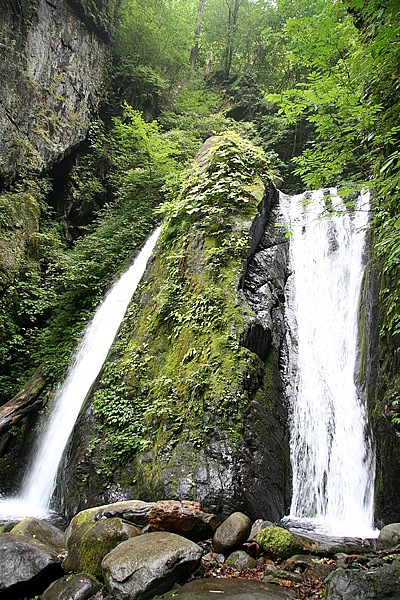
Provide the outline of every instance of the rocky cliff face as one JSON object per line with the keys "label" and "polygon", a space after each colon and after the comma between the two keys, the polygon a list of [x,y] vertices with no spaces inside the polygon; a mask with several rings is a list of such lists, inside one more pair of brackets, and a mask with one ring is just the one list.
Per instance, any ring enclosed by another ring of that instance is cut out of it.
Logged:
{"label": "rocky cliff face", "polygon": [[[46,274],[45,242],[49,216],[44,214],[51,183],[40,178],[67,155],[86,137],[90,122],[96,116],[105,88],[107,72],[108,44],[118,4],[113,0],[3,0],[0,4],[0,307],[0,403],[8,402],[35,367],[35,362],[23,345],[36,336],[46,308],[34,305],[44,291]],[[15,428],[0,438],[0,457],[11,448],[13,454],[0,460],[0,477],[3,491],[12,489],[19,477],[18,466],[25,462],[33,427],[38,417],[32,412],[17,433]],[[26,359],[25,373],[15,369],[13,384],[9,375],[15,364],[17,355],[21,363]],[[53,231],[50,244],[58,244],[57,232]]]}
{"label": "rocky cliff face", "polygon": [[15,177],[16,173],[30,169],[43,170],[54,164],[85,138],[90,122],[97,110],[102,94],[107,55],[107,41],[112,15],[107,3],[103,2],[97,17],[92,16],[91,1],[43,0],[4,0],[0,7],[0,111],[0,175],[6,184]]}

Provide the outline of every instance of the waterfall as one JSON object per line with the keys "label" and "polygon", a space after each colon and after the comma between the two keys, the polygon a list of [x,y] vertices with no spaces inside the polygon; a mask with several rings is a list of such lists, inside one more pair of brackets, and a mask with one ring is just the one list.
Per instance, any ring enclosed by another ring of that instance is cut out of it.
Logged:
{"label": "waterfall", "polygon": [[160,226],[151,235],[131,266],[113,286],[96,311],[92,320],[85,331],[65,380],[55,395],[48,420],[43,429],[39,439],[29,468],[24,479],[19,497],[0,502],[0,517],[6,518],[32,516],[42,518],[48,515],[50,502],[54,490],[58,467],[64,450],[86,397],[99,373],[123,318],[130,300],[140,281],[160,233]]}
{"label": "waterfall", "polygon": [[[376,537],[373,525],[374,454],[368,428],[366,407],[355,382],[358,339],[358,309],[363,270],[369,207],[367,194],[359,195],[354,209],[347,209],[334,189],[327,197],[322,190],[293,197],[281,196],[285,218],[290,224],[290,271],[286,291],[286,311],[288,356],[285,373],[290,411],[290,447],[293,476],[293,493],[289,521],[297,520],[323,533],[342,536]],[[333,205],[337,211],[329,218],[320,216]]]}

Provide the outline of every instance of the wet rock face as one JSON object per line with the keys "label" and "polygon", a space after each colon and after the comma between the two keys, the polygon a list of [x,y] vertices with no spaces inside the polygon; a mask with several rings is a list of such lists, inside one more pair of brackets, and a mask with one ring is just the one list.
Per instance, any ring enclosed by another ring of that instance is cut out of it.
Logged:
{"label": "wet rock face", "polygon": [[284,514],[290,502],[291,486],[291,471],[289,453],[287,422],[287,411],[280,369],[281,356],[284,351],[285,328],[284,323],[284,290],[288,275],[287,269],[289,246],[282,227],[276,227],[276,223],[285,220],[279,215],[278,194],[275,190],[265,202],[266,210],[262,210],[263,234],[256,228],[259,244],[251,248],[245,267],[242,282],[242,289],[247,302],[256,316],[249,320],[244,345],[260,356],[264,362],[262,392],[257,394],[249,406],[245,421],[244,437],[245,441],[242,457],[245,466],[241,469],[246,473],[242,490],[246,507],[251,518],[257,518],[261,515],[265,518],[277,520]]}
{"label": "wet rock face", "polygon": [[377,569],[370,569],[367,571],[338,568],[327,578],[326,600],[341,600],[345,599],[360,600],[380,600],[384,598],[388,600],[397,600],[400,596],[400,564],[398,560],[393,563],[383,566]]}
{"label": "wet rock face", "polygon": [[56,551],[34,539],[23,535],[8,533],[2,533],[0,537],[0,597],[11,599],[28,596],[32,593],[40,593],[53,581],[62,575],[61,560]]}
{"label": "wet rock face", "polygon": [[[104,33],[101,40],[101,27],[96,27],[94,22],[91,30],[81,19],[84,15],[83,7],[80,18],[67,0],[29,2],[19,3],[5,0],[0,7],[0,35],[3,43],[0,48],[0,163],[1,174],[5,182],[11,180],[17,171],[27,165],[42,169],[53,164],[86,137],[89,124],[99,104],[107,50]],[[74,2],[75,5],[85,6],[88,2]]]}

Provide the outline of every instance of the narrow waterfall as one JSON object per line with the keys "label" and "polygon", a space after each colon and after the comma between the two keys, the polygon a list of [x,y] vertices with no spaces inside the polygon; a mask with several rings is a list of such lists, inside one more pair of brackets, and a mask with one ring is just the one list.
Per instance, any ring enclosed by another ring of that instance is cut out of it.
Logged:
{"label": "narrow waterfall", "polygon": [[153,232],[129,269],[119,278],[98,308],[92,320],[88,326],[78,347],[72,364],[63,383],[56,393],[48,420],[44,427],[33,455],[33,459],[27,471],[19,497],[0,502],[0,517],[22,517],[29,516],[44,517],[49,514],[50,501],[54,490],[58,467],[76,420],[86,397],[99,373],[123,318],[130,300],[140,281],[159,235],[160,227]]}
{"label": "narrow waterfall", "polygon": [[[288,359],[286,369],[287,394],[290,406],[291,459],[293,474],[293,494],[289,519],[305,523],[321,533],[342,536],[375,537],[373,522],[374,455],[368,429],[367,412],[355,381],[358,338],[358,312],[360,291],[364,267],[364,257],[369,208],[368,197],[365,193],[360,195],[353,210],[347,210],[334,189],[326,197],[321,190],[290,198],[282,195],[281,200],[290,231],[290,272],[286,292],[286,308]],[[321,216],[333,204],[337,212],[329,218]]]}

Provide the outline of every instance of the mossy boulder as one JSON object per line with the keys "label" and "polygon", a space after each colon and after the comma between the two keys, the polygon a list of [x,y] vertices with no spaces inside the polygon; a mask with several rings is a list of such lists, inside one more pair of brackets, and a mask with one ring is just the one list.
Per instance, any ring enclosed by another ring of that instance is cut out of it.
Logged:
{"label": "mossy boulder", "polygon": [[71,522],[66,532],[67,549],[68,553],[63,565],[65,572],[82,571],[96,578],[102,578],[101,561],[109,552],[123,541],[141,534],[141,530],[137,527],[125,522],[118,517],[106,518],[96,521],[97,509],[89,509],[78,514]]}
{"label": "mossy boulder", "polygon": [[311,548],[308,542],[300,537],[281,527],[275,526],[264,528],[257,536],[257,542],[262,548],[267,555],[274,559],[286,559],[296,554],[303,552],[309,552]]}

